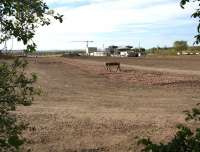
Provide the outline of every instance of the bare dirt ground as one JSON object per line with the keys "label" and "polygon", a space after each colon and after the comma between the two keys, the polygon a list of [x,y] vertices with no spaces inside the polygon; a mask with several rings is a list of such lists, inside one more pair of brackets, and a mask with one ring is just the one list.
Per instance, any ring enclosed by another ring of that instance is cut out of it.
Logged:
{"label": "bare dirt ground", "polygon": [[[22,118],[30,123],[30,128],[25,132],[25,136],[29,139],[29,143],[25,146],[31,148],[33,152],[119,152],[140,151],[141,146],[137,146],[137,137],[150,137],[155,141],[166,141],[170,139],[175,131],[176,124],[180,123],[184,123],[184,115],[182,111],[190,109],[196,105],[200,100],[200,76],[198,73],[200,61],[200,57],[154,58],[127,59],[99,58],[57,58],[38,58],[37,64],[30,60],[29,71],[37,73],[39,78],[38,85],[42,88],[43,92],[42,96],[36,98],[32,106],[28,107],[19,106],[17,112]],[[117,60],[123,64],[121,72],[109,72],[105,70],[103,62]]]}

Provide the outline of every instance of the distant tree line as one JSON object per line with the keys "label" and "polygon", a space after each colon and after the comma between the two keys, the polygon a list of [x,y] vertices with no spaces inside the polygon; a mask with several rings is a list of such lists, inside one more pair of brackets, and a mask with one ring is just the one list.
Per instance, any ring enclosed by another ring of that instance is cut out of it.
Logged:
{"label": "distant tree line", "polygon": [[193,53],[200,52],[200,46],[189,46],[187,42],[188,41],[184,41],[180,40],[182,41],[176,41],[174,42],[172,47],[166,47],[168,46],[163,47],[159,47],[159,46],[148,49],[147,52],[151,54],[169,55],[177,55],[177,53],[188,52]]}

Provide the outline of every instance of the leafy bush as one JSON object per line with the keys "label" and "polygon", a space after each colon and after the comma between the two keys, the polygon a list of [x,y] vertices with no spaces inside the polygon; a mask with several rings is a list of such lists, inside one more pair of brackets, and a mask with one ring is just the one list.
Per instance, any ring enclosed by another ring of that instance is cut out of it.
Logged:
{"label": "leafy bush", "polygon": [[177,55],[177,51],[173,48],[166,48],[168,47],[160,48],[162,47],[156,48],[155,47],[150,49],[146,52],[149,54],[154,55],[161,55],[165,56],[166,54],[166,56],[171,55]]}
{"label": "leafy bush", "polygon": [[200,8],[199,10],[200,4],[200,0],[180,0],[180,4],[183,9],[184,9],[185,5],[189,3],[195,3],[193,4],[197,6],[197,8],[193,7],[195,11],[192,13],[191,17],[197,20],[198,23],[197,28],[197,35],[195,36],[196,40],[194,44],[199,44],[200,42]]}
{"label": "leafy bush", "polygon": [[[157,144],[152,142],[149,138],[145,139],[142,139],[138,141],[138,144],[140,144],[144,145],[144,148],[141,150],[144,152],[200,152],[200,130],[199,126],[195,131],[192,131],[190,128],[183,125],[179,125],[177,126],[178,130],[173,138],[167,143],[161,143]],[[186,121],[190,121],[193,120],[196,122],[200,121],[200,108],[193,108],[192,111],[185,111],[186,115],[187,115],[186,120]]]}
{"label": "leafy bush", "polygon": [[188,47],[187,41],[175,41],[173,45],[175,50],[178,52],[185,51],[189,48]]}
{"label": "leafy bush", "polygon": [[[11,115],[10,111],[16,110],[16,104],[21,104],[26,106],[31,104],[34,98],[32,97],[37,93],[33,86],[36,80],[36,76],[32,74],[29,78],[24,70],[27,65],[27,61],[17,59],[13,64],[4,63],[0,63],[0,152],[18,152],[20,147],[25,141],[21,135],[22,131],[26,128],[27,125],[17,121],[17,117],[13,114]],[[35,35],[35,32],[38,27],[48,25],[51,23],[51,18],[62,22],[63,15],[57,14],[52,10],[49,9],[49,8],[43,0],[1,0],[0,5],[0,22],[1,26],[0,31],[0,45],[11,39],[16,38],[17,41],[22,42],[27,48],[23,51],[27,53],[36,51],[36,45],[33,40]],[[0,50],[0,58],[6,58],[2,54]]]}
{"label": "leafy bush", "polygon": [[26,129],[27,125],[25,123],[17,121],[17,118],[15,114],[11,114],[10,111],[14,111],[16,108],[16,104],[21,104],[25,106],[31,105],[32,102],[34,98],[34,95],[40,93],[34,87],[33,85],[36,81],[37,78],[33,73],[29,78],[25,72],[25,67],[27,66],[27,62],[25,60],[21,60],[17,59],[12,64],[6,63],[1,63],[0,66],[0,151],[3,152],[18,152],[20,151],[20,147],[25,141],[25,140],[22,136],[22,131]]}
{"label": "leafy bush", "polygon": [[6,107],[2,107],[1,105],[0,114],[0,151],[3,152],[19,152],[20,148],[20,146],[24,144],[25,140],[21,135],[23,130],[25,130],[27,126],[28,125],[21,122],[18,122],[16,117],[15,115],[11,115],[6,109]]}

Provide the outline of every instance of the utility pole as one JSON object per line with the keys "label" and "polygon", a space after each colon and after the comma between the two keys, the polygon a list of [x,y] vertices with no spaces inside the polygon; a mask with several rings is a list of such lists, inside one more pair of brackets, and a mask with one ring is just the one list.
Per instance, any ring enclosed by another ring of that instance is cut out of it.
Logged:
{"label": "utility pole", "polygon": [[140,40],[139,42],[139,53],[140,51]]}

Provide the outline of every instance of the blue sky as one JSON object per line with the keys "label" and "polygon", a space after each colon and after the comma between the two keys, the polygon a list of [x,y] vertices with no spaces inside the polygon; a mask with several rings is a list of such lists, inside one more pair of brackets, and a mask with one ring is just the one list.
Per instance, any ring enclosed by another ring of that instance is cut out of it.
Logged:
{"label": "blue sky", "polygon": [[179,0],[113,0],[44,0],[51,8],[64,15],[64,21],[62,25],[54,21],[50,26],[41,28],[37,31],[37,35],[35,39],[38,45],[38,49],[42,50],[61,49],[80,49],[85,47],[85,43],[75,43],[71,41],[93,40],[95,42],[89,45],[99,47],[113,45],[132,45],[137,48],[139,43],[144,47],[149,48],[156,46],[172,46],[173,42],[177,40],[186,40],[191,45],[194,41],[194,36],[196,33],[197,21],[196,21],[190,17],[195,8],[191,5],[187,5],[186,9],[180,9]]}

